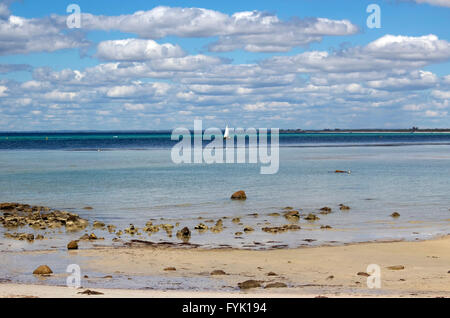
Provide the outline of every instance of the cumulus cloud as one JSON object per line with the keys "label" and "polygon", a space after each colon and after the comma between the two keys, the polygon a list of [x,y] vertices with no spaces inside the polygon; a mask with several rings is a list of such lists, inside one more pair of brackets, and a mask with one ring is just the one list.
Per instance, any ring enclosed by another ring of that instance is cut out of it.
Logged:
{"label": "cumulus cloud", "polygon": [[208,46],[211,51],[220,52],[242,49],[254,52],[275,52],[288,51],[294,47],[320,41],[325,36],[338,36],[355,34],[359,31],[358,27],[347,20],[332,20],[324,18],[313,18],[301,19],[297,18],[287,21],[282,21],[275,15],[260,11],[238,12],[231,16],[217,11],[200,8],[181,8],[160,6],[148,11],[139,11],[129,15],[111,16],[97,16],[90,14],[82,14],[83,28],[87,30],[118,30],[122,32],[137,34],[140,38],[151,39],[159,39],[167,36],[190,37],[219,37],[218,41]]}
{"label": "cumulus cloud", "polygon": [[98,45],[97,52],[98,57],[105,60],[126,61],[141,61],[155,59],[182,57],[187,54],[177,45],[167,43],[165,44],[159,44],[153,40],[135,39],[126,39],[124,40],[115,40],[102,42]]}
{"label": "cumulus cloud", "polygon": [[0,55],[23,54],[34,52],[52,52],[63,49],[84,47],[90,43],[81,36],[81,35],[75,32],[63,33],[62,30],[66,27],[55,19],[50,17],[39,19],[35,18],[31,19],[11,15],[6,19],[0,19]]}
{"label": "cumulus cloud", "polygon": [[406,36],[402,36],[386,35],[368,44],[363,50],[364,53],[377,58],[402,60],[413,61],[419,61],[423,60],[428,61],[442,61],[450,58],[450,42],[445,40],[441,40],[435,35],[432,34],[418,37]]}
{"label": "cumulus cloud", "polygon": [[287,72],[294,70],[298,72],[308,73],[317,71],[337,73],[338,72],[365,72],[377,70],[408,69],[416,69],[433,63],[442,62],[450,59],[450,42],[443,40],[439,40],[437,36],[433,35],[413,37],[385,35],[363,47],[357,47],[338,51],[331,53],[324,51],[310,51],[293,56],[283,56],[273,57],[263,62],[266,67],[281,68]]}

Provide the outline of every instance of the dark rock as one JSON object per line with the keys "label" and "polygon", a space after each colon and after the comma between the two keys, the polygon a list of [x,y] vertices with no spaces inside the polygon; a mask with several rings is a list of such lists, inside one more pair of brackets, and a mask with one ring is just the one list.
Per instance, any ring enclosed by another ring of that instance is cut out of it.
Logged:
{"label": "dark rock", "polygon": [[284,213],[284,217],[288,220],[292,222],[297,222],[299,219],[300,218],[299,211],[292,210]]}
{"label": "dark rock", "polygon": [[240,283],[238,283],[238,287],[241,289],[245,289],[256,288],[261,287],[261,283],[259,281],[253,280],[248,280]]}
{"label": "dark rock", "polygon": [[397,212],[395,212],[391,214],[391,217],[396,218],[400,217],[400,214]]}
{"label": "dark rock", "polygon": [[329,207],[324,207],[320,209],[321,212],[319,213],[324,214],[328,214],[332,212],[332,209]]}
{"label": "dark rock", "polygon": [[211,272],[211,275],[227,275],[225,271],[221,270],[215,270]]}
{"label": "dark rock", "polygon": [[266,274],[268,275],[266,276],[277,276],[279,275],[274,272],[270,272]]}
{"label": "dark rock", "polygon": [[88,290],[82,291],[84,292],[80,292],[77,294],[90,295],[104,295],[103,293],[87,289]]}
{"label": "dark rock", "polygon": [[231,197],[232,200],[246,200],[247,198],[246,194],[245,192],[241,190],[242,191],[238,191],[234,193]]}
{"label": "dark rock", "polygon": [[371,275],[365,272],[358,272],[357,275],[360,276],[368,277]]}
{"label": "dark rock", "polygon": [[343,211],[350,210],[350,207],[343,204],[340,204],[340,210]]}
{"label": "dark rock", "polygon": [[307,215],[304,219],[310,221],[315,221],[320,219],[319,217],[311,213]]}
{"label": "dark rock", "polygon": [[176,268],[174,267],[168,267],[163,270],[165,271],[176,271]]}
{"label": "dark rock", "polygon": [[255,230],[251,227],[249,226],[245,226],[247,227],[243,227],[245,228],[243,229],[245,233],[253,232]]}
{"label": "dark rock", "polygon": [[200,231],[204,231],[208,230],[208,226],[204,225],[206,224],[201,223],[199,224],[195,227],[195,229]]}
{"label": "dark rock", "polygon": [[177,232],[177,237],[181,240],[186,243],[190,240],[191,234],[191,233],[188,227],[184,227],[184,228]]}
{"label": "dark rock", "polygon": [[72,242],[68,243],[67,248],[69,250],[74,250],[78,249],[78,241],[70,241]]}

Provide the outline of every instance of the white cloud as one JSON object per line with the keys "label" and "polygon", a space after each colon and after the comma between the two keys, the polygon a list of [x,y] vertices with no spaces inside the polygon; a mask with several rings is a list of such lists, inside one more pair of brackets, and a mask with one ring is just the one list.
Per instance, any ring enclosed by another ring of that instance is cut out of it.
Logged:
{"label": "white cloud", "polygon": [[7,95],[6,91],[9,89],[5,86],[1,85],[0,85],[0,97],[8,96]]}
{"label": "white cloud", "polygon": [[425,116],[428,117],[446,117],[448,113],[449,112],[443,111],[438,111],[428,110],[425,112]]}
{"label": "white cloud", "polygon": [[386,35],[370,43],[364,48],[363,52],[375,57],[379,58],[401,60],[419,61],[423,60],[428,61],[442,61],[450,58],[450,43],[444,40],[440,40],[436,35],[431,34],[429,35],[421,36],[419,37]]}
{"label": "white cloud", "polygon": [[415,37],[396,36],[386,35],[374,41],[363,47],[357,47],[330,53],[323,51],[310,51],[293,56],[278,56],[270,58],[262,62],[262,66],[279,69],[287,72],[310,73],[319,71],[332,73],[351,72],[370,72],[383,70],[386,71],[396,69],[416,69],[433,63],[446,61],[450,59],[450,42],[444,40],[440,40],[434,35]]}
{"label": "white cloud", "polygon": [[44,98],[48,100],[55,101],[63,101],[61,102],[68,101],[73,101],[78,95],[77,93],[73,92],[63,92],[55,90],[48,93],[45,93]]}
{"label": "white cloud", "polygon": [[6,19],[0,19],[0,55],[23,54],[34,52],[53,52],[59,50],[71,48],[77,48],[86,46],[90,43],[81,37],[76,33],[63,33],[64,26],[57,22],[58,19],[51,18],[36,19],[38,18],[29,19],[11,15]]}
{"label": "white cloud", "polygon": [[409,1],[414,1],[419,4],[423,4],[424,3],[429,4],[435,6],[449,7],[450,9],[450,0],[411,0]]}
{"label": "white cloud", "polygon": [[379,89],[394,90],[407,90],[425,89],[433,87],[437,84],[439,80],[437,76],[431,72],[423,71],[413,71],[407,76],[386,78],[378,80],[368,82],[368,86]]}
{"label": "white cloud", "polygon": [[450,99],[450,91],[433,90],[431,93],[432,96],[438,99]]}
{"label": "white cloud", "polygon": [[179,46],[166,43],[167,44],[159,44],[153,40],[135,39],[127,39],[121,40],[106,41],[102,42],[98,45],[97,52],[98,57],[105,60],[126,61],[141,61],[155,59],[182,57],[186,55],[184,51]]}
{"label": "white cloud", "polygon": [[277,16],[260,11],[236,12],[232,16],[217,11],[200,8],[181,8],[160,6],[148,11],[138,11],[133,14],[117,16],[95,16],[91,14],[83,14],[83,28],[89,30],[118,30],[122,32],[137,34],[140,38],[153,39],[159,39],[167,36],[190,37],[219,37],[218,41],[209,46],[211,51],[230,51],[241,48],[249,51],[260,52],[276,52],[287,51],[294,47],[320,41],[323,36],[337,36],[354,34],[358,32],[358,27],[347,20],[332,20],[324,18],[293,19],[289,21],[282,21]]}

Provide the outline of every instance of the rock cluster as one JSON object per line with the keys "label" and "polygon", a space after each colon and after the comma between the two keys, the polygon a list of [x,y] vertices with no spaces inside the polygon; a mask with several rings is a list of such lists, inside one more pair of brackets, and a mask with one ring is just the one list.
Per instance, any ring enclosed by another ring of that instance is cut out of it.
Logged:
{"label": "rock cluster", "polygon": [[28,226],[36,230],[44,230],[50,228],[56,228],[65,227],[67,231],[77,231],[85,229],[88,225],[88,221],[83,219],[75,214],[64,211],[57,210],[53,210],[47,207],[39,206],[32,206],[27,204],[13,203],[0,203],[0,210],[3,212],[3,216],[0,216],[0,224],[7,228],[14,228]]}
{"label": "rock cluster", "polygon": [[262,228],[262,231],[274,234],[283,233],[290,230],[299,230],[301,229],[300,226],[293,224],[289,224],[291,225],[285,225],[277,227],[266,227]]}

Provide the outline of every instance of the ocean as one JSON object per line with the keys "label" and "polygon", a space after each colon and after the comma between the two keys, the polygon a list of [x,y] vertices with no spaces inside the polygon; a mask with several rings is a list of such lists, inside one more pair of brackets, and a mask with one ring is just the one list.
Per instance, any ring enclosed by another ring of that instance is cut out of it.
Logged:
{"label": "ocean", "polygon": [[[277,174],[261,176],[259,164],[174,164],[171,159],[171,149],[176,142],[170,139],[170,132],[35,133],[0,133],[0,202],[16,202],[47,206],[76,213],[90,221],[98,220],[122,229],[132,224],[141,229],[149,219],[155,224],[166,223],[179,224],[178,229],[187,225],[192,231],[191,242],[208,247],[228,246],[253,249],[341,244],[381,240],[409,240],[426,239],[450,233],[450,133],[334,133],[280,134],[280,166]],[[64,249],[69,239],[78,239],[82,233],[51,233],[52,240],[33,243],[9,240],[3,237],[5,229],[1,227],[0,250]],[[275,234],[264,233],[260,228],[290,223],[282,216],[269,216],[270,213],[283,213],[283,208],[289,206],[303,214],[316,213],[320,219],[312,222],[301,219],[298,223],[302,230]],[[199,233],[193,229],[198,223],[224,218],[224,231]],[[165,241],[178,242],[177,236],[168,237],[164,230],[150,236],[144,232],[139,237],[123,236],[123,240],[137,239],[158,242]],[[248,199],[243,202],[230,200],[231,194],[239,190],[246,190]],[[88,229],[105,238],[104,245],[110,244],[114,234]],[[332,213],[327,215],[318,214],[320,207],[332,207]],[[245,226],[252,226],[256,231],[237,235]],[[339,211],[339,204],[350,205],[350,211]],[[335,170],[351,170],[351,174],[336,174]],[[241,217],[241,225],[231,222],[235,217]],[[395,219],[389,215],[397,211],[401,216]],[[327,230],[320,228],[327,225],[332,228]],[[82,210],[89,205],[93,210]],[[20,229],[20,233],[31,229]]]}

